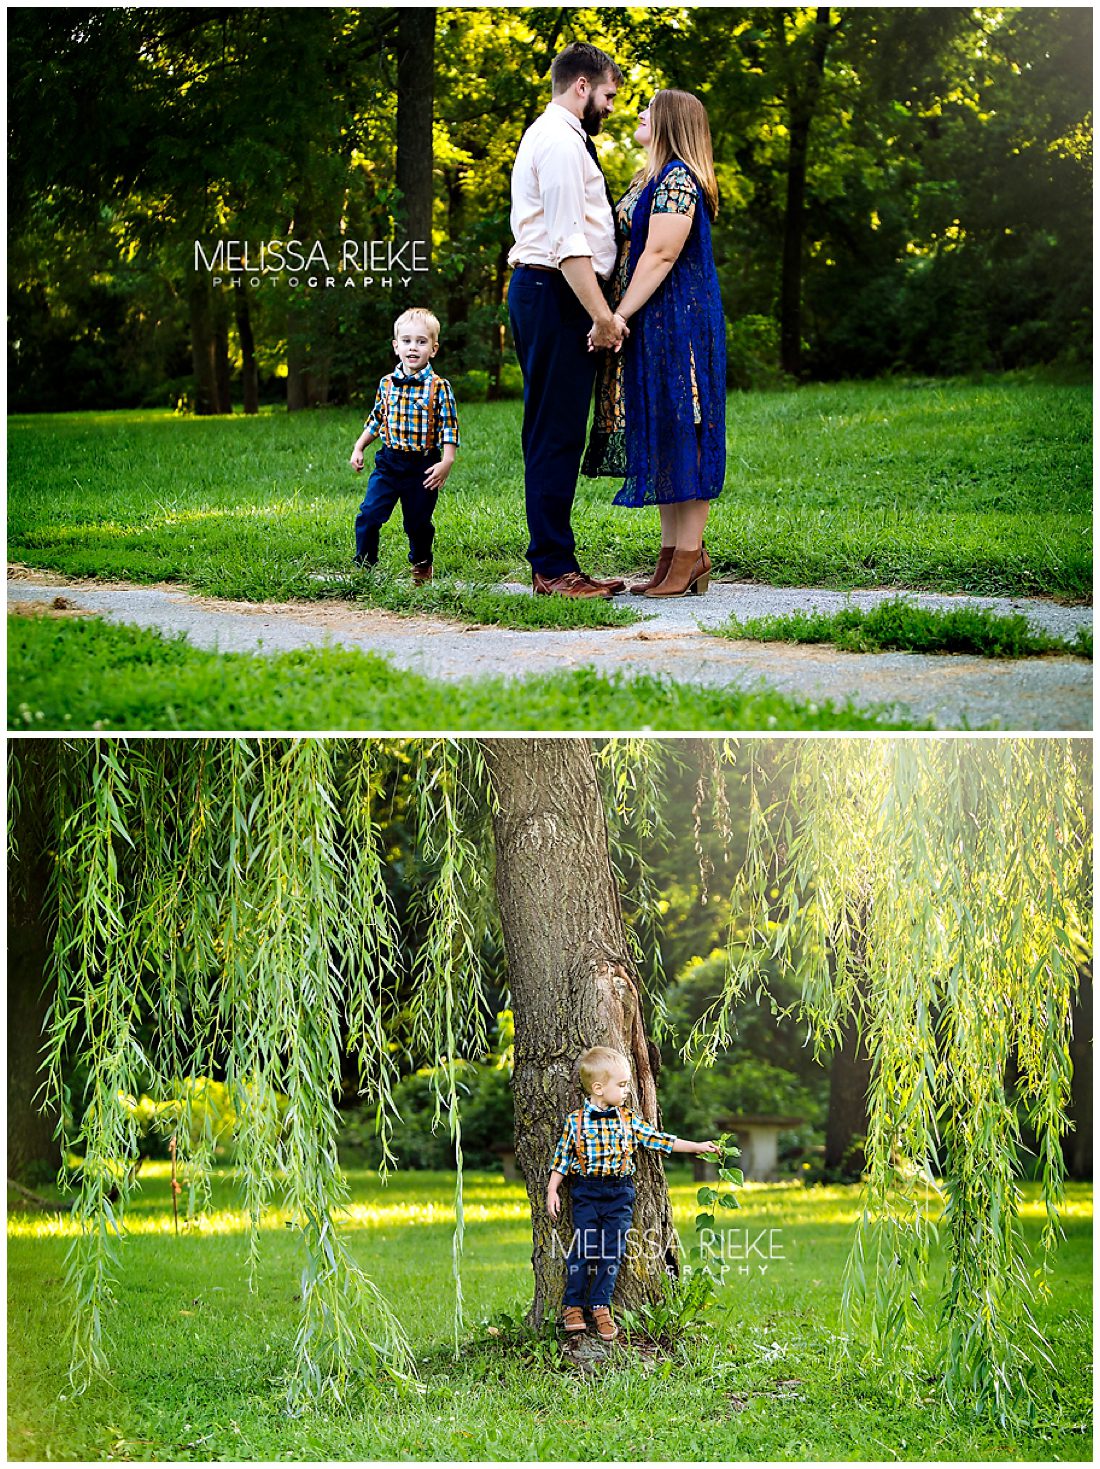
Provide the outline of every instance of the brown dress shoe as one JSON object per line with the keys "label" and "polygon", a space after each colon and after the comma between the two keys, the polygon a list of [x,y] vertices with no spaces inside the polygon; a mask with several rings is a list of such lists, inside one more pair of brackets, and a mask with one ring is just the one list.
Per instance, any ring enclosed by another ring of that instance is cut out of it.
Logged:
{"label": "brown dress shoe", "polygon": [[533,575],[533,588],[536,595],[554,595],[578,598],[601,598],[608,599],[612,594],[603,588],[592,583],[579,571],[565,573],[557,578],[547,578],[538,573]]}
{"label": "brown dress shoe", "polygon": [[572,1306],[564,1308],[562,1325],[567,1333],[583,1333],[587,1330],[583,1308]]}
{"label": "brown dress shoe", "polygon": [[702,594],[709,587],[711,563],[704,547],[697,550],[686,550],[676,549],[667,575],[659,585],[650,588],[643,594],[650,598]]}
{"label": "brown dress shoe", "polygon": [[643,595],[652,587],[659,585],[664,579],[670,568],[675,550],[675,546],[666,546],[662,545],[656,566],[650,578],[644,582],[635,583],[630,586],[630,592],[634,595]]}
{"label": "brown dress shoe", "polygon": [[412,581],[414,586],[421,586],[432,582],[434,574],[433,564],[429,562],[414,563],[412,567]]}
{"label": "brown dress shoe", "polygon": [[600,579],[582,573],[590,584],[607,591],[611,596],[626,590],[626,581],[617,578],[609,579]]}
{"label": "brown dress shoe", "polygon": [[609,1342],[616,1340],[618,1334],[618,1329],[612,1318],[610,1307],[606,1306],[592,1306],[592,1313],[598,1335],[602,1341]]}

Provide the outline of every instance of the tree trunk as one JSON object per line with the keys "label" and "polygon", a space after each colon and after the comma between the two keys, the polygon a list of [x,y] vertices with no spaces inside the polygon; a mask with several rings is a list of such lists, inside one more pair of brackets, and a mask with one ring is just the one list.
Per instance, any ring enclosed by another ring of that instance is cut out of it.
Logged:
{"label": "tree trunk", "polygon": [[39,1111],[34,1101],[41,1082],[38,1070],[48,998],[43,992],[48,967],[50,939],[47,927],[47,866],[40,842],[21,842],[20,858],[9,871],[8,904],[8,1050],[7,1113],[8,1177],[35,1180],[40,1174],[56,1172],[59,1159],[54,1133],[56,1118]]}
{"label": "tree trunk", "polygon": [[501,382],[505,337],[505,329],[500,311],[505,299],[505,283],[509,246],[505,241],[499,250],[494,274],[493,297],[494,307],[498,308],[498,316],[490,330],[491,353],[487,397],[489,401],[497,401],[501,396]]}
{"label": "tree trunk", "polygon": [[215,413],[227,415],[232,413],[231,384],[231,369],[229,357],[229,315],[228,302],[223,291],[214,299],[212,315],[212,349],[214,366],[215,402]]}
{"label": "tree trunk", "polygon": [[[785,372],[797,376],[801,367],[801,302],[803,255],[804,211],[809,134],[822,82],[829,34],[830,7],[818,7],[810,49],[810,60],[804,78],[792,81],[789,97],[789,145],[782,259],[780,318],[781,365]],[[777,23],[782,27],[784,23],[782,12]]]}
{"label": "tree trunk", "polygon": [[426,253],[430,263],[432,234],[435,8],[426,6],[417,8],[404,7],[398,8],[396,150],[395,183],[402,196],[402,216],[408,240],[426,242]]}
{"label": "tree trunk", "polygon": [[1068,1114],[1074,1130],[1066,1135],[1063,1145],[1067,1174],[1075,1180],[1091,1180],[1093,1175],[1092,1150],[1092,1086],[1091,1082],[1093,1027],[1093,984],[1091,967],[1081,971],[1078,991],[1073,1009],[1073,1032],[1070,1047],[1073,1070],[1071,1096]]}
{"label": "tree trunk", "polygon": [[214,354],[214,342],[211,324],[211,288],[206,278],[196,273],[189,291],[189,306],[192,366],[195,383],[195,395],[193,409],[196,415],[205,416],[214,413],[217,393]]}
{"label": "tree trunk", "polygon": [[841,1171],[856,1178],[862,1173],[865,1162],[862,1147],[849,1153],[854,1138],[866,1138],[868,1124],[867,1096],[871,1078],[871,1060],[865,1046],[859,1039],[854,1025],[847,1025],[840,1045],[833,1055],[831,1064],[829,1100],[826,1127],[824,1164],[826,1169]]}
{"label": "tree trunk", "polygon": [[[483,742],[498,806],[494,814],[497,894],[506,947],[515,1019],[514,1094],[517,1162],[526,1182],[532,1215],[534,1295],[528,1319],[536,1326],[560,1310],[564,1287],[564,1259],[573,1231],[568,1207],[553,1227],[544,1206],[551,1157],[568,1113],[583,1103],[575,1062],[586,1048],[601,1044],[621,1051],[630,1061],[639,1112],[659,1126],[655,1073],[656,1051],[646,1037],[638,987],[632,971],[618,893],[611,868],[605,819],[589,742],[579,739],[504,739]],[[664,1270],[676,1271],[676,1241],[666,1183],[659,1156],[641,1149],[637,1156],[635,1226],[639,1248],[629,1250],[615,1290],[618,1305],[633,1306],[659,1298]]]}
{"label": "tree trunk", "polygon": [[250,312],[250,303],[246,287],[242,286],[235,294],[235,316],[242,357],[242,382],[243,410],[246,415],[258,414],[258,370],[255,353],[255,345]]}

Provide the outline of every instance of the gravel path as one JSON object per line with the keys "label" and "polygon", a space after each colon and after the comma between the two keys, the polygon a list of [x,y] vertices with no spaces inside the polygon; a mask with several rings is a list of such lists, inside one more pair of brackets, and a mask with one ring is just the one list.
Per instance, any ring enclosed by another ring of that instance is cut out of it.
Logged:
{"label": "gravel path", "polygon": [[[346,602],[240,603],[192,596],[175,586],[142,587],[75,581],[22,567],[9,572],[9,601],[47,609],[59,594],[67,604],[58,614],[94,613],[110,621],[139,625],[169,635],[183,633],[197,647],[227,652],[273,653],[330,644],[364,649],[429,677],[451,680],[500,674],[511,677],[590,666],[604,673],[656,674],[699,684],[752,688],[764,684],[799,698],[884,706],[896,716],[931,721],[940,729],[1084,730],[1092,727],[1092,664],[1076,657],[1050,657],[1003,661],[956,655],[843,654],[830,647],[734,642],[709,636],[700,629],[724,622],[733,612],[742,618],[801,609],[836,610],[846,605],[865,607],[897,597],[897,590],[851,592],[713,582],[707,596],[653,603],[626,596],[617,600],[652,618],[626,628],[524,631],[463,625],[430,617],[404,617]],[[907,598],[934,609],[969,604],[1006,612],[1023,611],[1036,627],[1067,637],[1092,623],[1091,608],[1020,598],[978,598],[906,593]],[[527,587],[509,586],[518,595],[529,594]]]}

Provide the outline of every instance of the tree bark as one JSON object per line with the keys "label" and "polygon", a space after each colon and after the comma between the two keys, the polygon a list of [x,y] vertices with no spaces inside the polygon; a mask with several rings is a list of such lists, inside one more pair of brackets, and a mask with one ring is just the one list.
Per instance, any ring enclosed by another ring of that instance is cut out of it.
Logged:
{"label": "tree bark", "polygon": [[214,354],[214,341],[211,322],[211,289],[207,280],[196,272],[189,290],[189,307],[192,365],[195,384],[194,413],[200,417],[214,414],[217,394]]}
{"label": "tree bark", "polygon": [[824,1164],[827,1170],[841,1170],[857,1178],[862,1173],[865,1161],[862,1150],[847,1157],[854,1138],[866,1136],[868,1125],[867,1097],[871,1079],[871,1059],[853,1024],[845,1027],[840,1045],[834,1053],[831,1062],[829,1100],[826,1127]]}
{"label": "tree bark", "polygon": [[435,12],[433,6],[398,8],[396,150],[395,183],[402,196],[402,214],[408,240],[426,241],[426,253],[430,263],[432,234]]}
{"label": "tree bark", "polygon": [[[532,1214],[534,1295],[528,1318],[536,1326],[560,1310],[564,1287],[564,1259],[573,1231],[568,1206],[554,1227],[545,1210],[545,1195],[552,1155],[568,1113],[582,1104],[576,1060],[590,1046],[604,1044],[629,1058],[639,1112],[659,1126],[655,1070],[656,1052],[646,1036],[638,986],[632,969],[617,889],[610,862],[606,823],[589,742],[578,739],[486,740],[483,745],[495,792],[496,886],[507,954],[515,1021],[514,1094],[517,1162],[526,1182]],[[666,1182],[658,1154],[638,1150],[634,1226],[637,1233],[618,1279],[615,1302],[628,1307],[659,1299],[664,1271],[677,1271],[676,1240]]]}
{"label": "tree bark", "polygon": [[[797,376],[801,367],[801,302],[803,258],[804,211],[809,134],[822,82],[830,28],[830,7],[818,7],[811,41],[809,62],[804,77],[792,80],[789,93],[789,144],[782,258],[780,325],[781,366],[785,372]],[[776,23],[782,28],[784,20],[782,11]]]}
{"label": "tree bark", "polygon": [[48,871],[40,840],[22,841],[19,859],[11,865],[8,890],[8,1047],[7,1118],[8,1177],[34,1180],[40,1173],[57,1171],[59,1156],[54,1133],[56,1117],[40,1112],[35,1100],[41,1081],[38,1071],[48,996],[44,993],[50,952],[46,902]]}
{"label": "tree bark", "polygon": [[231,381],[231,368],[229,356],[229,309],[224,293],[219,293],[213,304],[212,319],[212,349],[214,366],[215,412],[224,415],[232,414]]}

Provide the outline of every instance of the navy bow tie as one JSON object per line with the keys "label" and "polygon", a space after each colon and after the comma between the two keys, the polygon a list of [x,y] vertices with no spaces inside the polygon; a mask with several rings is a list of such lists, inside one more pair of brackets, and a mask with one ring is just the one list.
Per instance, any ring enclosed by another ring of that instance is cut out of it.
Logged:
{"label": "navy bow tie", "polygon": [[590,1115],[596,1118],[605,1119],[614,1118],[618,1116],[618,1109],[612,1109],[603,1111],[591,1108]]}

